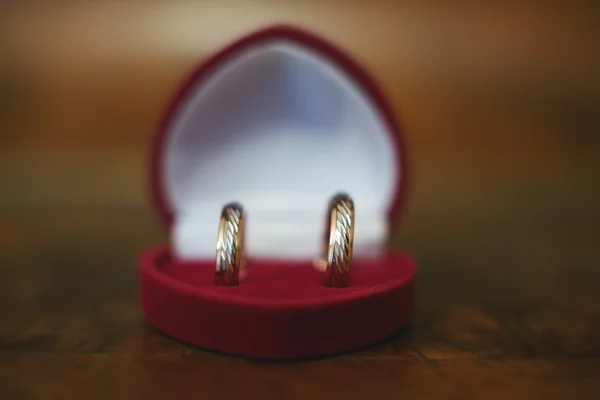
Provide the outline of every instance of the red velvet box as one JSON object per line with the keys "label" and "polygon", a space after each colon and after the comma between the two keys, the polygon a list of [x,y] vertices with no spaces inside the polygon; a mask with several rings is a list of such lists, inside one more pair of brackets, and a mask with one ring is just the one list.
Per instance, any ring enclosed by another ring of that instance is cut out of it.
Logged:
{"label": "red velvet box", "polygon": [[[292,27],[277,26],[260,30],[236,41],[201,64],[182,85],[167,108],[154,138],[149,172],[154,204],[169,234],[170,242],[144,252],[139,261],[141,304],[147,320],[164,333],[192,345],[225,353],[262,358],[304,358],[344,352],[376,342],[395,332],[410,319],[413,312],[413,282],[417,267],[409,255],[385,248],[390,225],[400,211],[406,188],[406,158],[398,126],[388,105],[368,73],[334,45],[308,32]],[[332,288],[324,286],[324,277],[312,265],[321,254],[328,199],[340,190],[354,198],[356,210],[354,254],[350,287]],[[248,276],[237,286],[214,286],[215,250],[221,207],[234,200],[246,208],[245,243]]]}

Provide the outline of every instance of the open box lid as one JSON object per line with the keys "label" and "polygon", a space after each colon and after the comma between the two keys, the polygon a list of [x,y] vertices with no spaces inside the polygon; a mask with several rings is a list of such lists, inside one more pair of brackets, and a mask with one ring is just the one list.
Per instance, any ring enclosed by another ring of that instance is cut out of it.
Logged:
{"label": "open box lid", "polygon": [[354,257],[376,257],[384,252],[390,225],[400,210],[406,186],[406,161],[399,130],[388,104],[368,74],[348,56],[328,42],[310,33],[292,27],[276,26],[255,32],[233,43],[201,64],[181,86],[163,116],[153,143],[150,173],[153,200],[162,219],[170,230],[172,252],[176,257],[186,260],[214,258],[221,207],[235,200],[246,208],[244,250],[248,257],[286,259],[311,259],[321,256],[328,201],[338,191],[346,192],[354,199],[356,212]]}

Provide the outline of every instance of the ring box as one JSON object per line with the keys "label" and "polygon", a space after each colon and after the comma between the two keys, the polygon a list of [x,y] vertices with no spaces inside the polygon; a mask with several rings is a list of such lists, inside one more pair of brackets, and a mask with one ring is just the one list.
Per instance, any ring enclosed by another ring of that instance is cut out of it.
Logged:
{"label": "ring box", "polygon": [[[366,346],[393,334],[411,318],[414,308],[412,288],[417,266],[409,255],[386,247],[390,226],[401,211],[406,191],[406,157],[400,130],[388,104],[367,72],[336,46],[310,32],[290,26],[273,26],[251,33],[219,51],[196,68],[178,90],[163,115],[152,144],[149,171],[152,201],[169,235],[169,242],[143,252],[138,263],[141,305],[147,321],[166,334],[184,342],[218,352],[259,358],[280,359],[304,358],[334,354]],[[349,194],[355,202],[354,254],[349,287],[331,288],[324,286],[324,273],[314,269],[314,260],[322,257],[328,200],[340,190]],[[214,286],[216,239],[222,205],[236,200],[246,209],[244,244],[248,275],[238,286]]]}

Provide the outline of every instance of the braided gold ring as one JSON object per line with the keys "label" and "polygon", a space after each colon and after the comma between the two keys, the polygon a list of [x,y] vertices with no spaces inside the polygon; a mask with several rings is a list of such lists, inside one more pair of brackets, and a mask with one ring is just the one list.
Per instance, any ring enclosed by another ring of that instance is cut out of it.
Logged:
{"label": "braided gold ring", "polygon": [[240,276],[240,271],[243,262],[242,257],[244,211],[242,206],[237,203],[231,203],[223,207],[219,226],[216,250],[216,262],[215,285],[235,285],[239,284]]}
{"label": "braided gold ring", "polygon": [[326,285],[332,287],[346,287],[349,283],[350,267],[352,258],[354,234],[354,204],[351,198],[345,193],[339,193],[332,198],[329,205],[329,222],[330,226],[328,239],[326,237],[325,247],[327,264],[326,269]]}

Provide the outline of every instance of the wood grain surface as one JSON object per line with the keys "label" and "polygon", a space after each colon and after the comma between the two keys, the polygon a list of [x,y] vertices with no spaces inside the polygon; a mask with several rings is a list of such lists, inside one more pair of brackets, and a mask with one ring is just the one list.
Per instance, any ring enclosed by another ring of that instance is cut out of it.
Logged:
{"label": "wood grain surface", "polygon": [[[600,139],[600,96],[597,7],[580,5],[450,5],[432,2],[427,8],[414,2],[182,2],[110,2],[5,2],[0,13],[0,332],[0,399],[295,398],[600,399]],[[140,312],[134,266],[140,250],[168,238],[150,207],[145,186],[145,155],[149,136],[170,91],[197,60],[248,29],[278,21],[298,23],[327,35],[362,61],[382,85],[402,121],[410,158],[410,190],[404,214],[396,223],[389,245],[413,252],[420,265],[416,291],[417,312],[410,326],[383,342],[349,354],[301,362],[270,362],[231,357],[191,347],[162,335],[145,322]]]}

